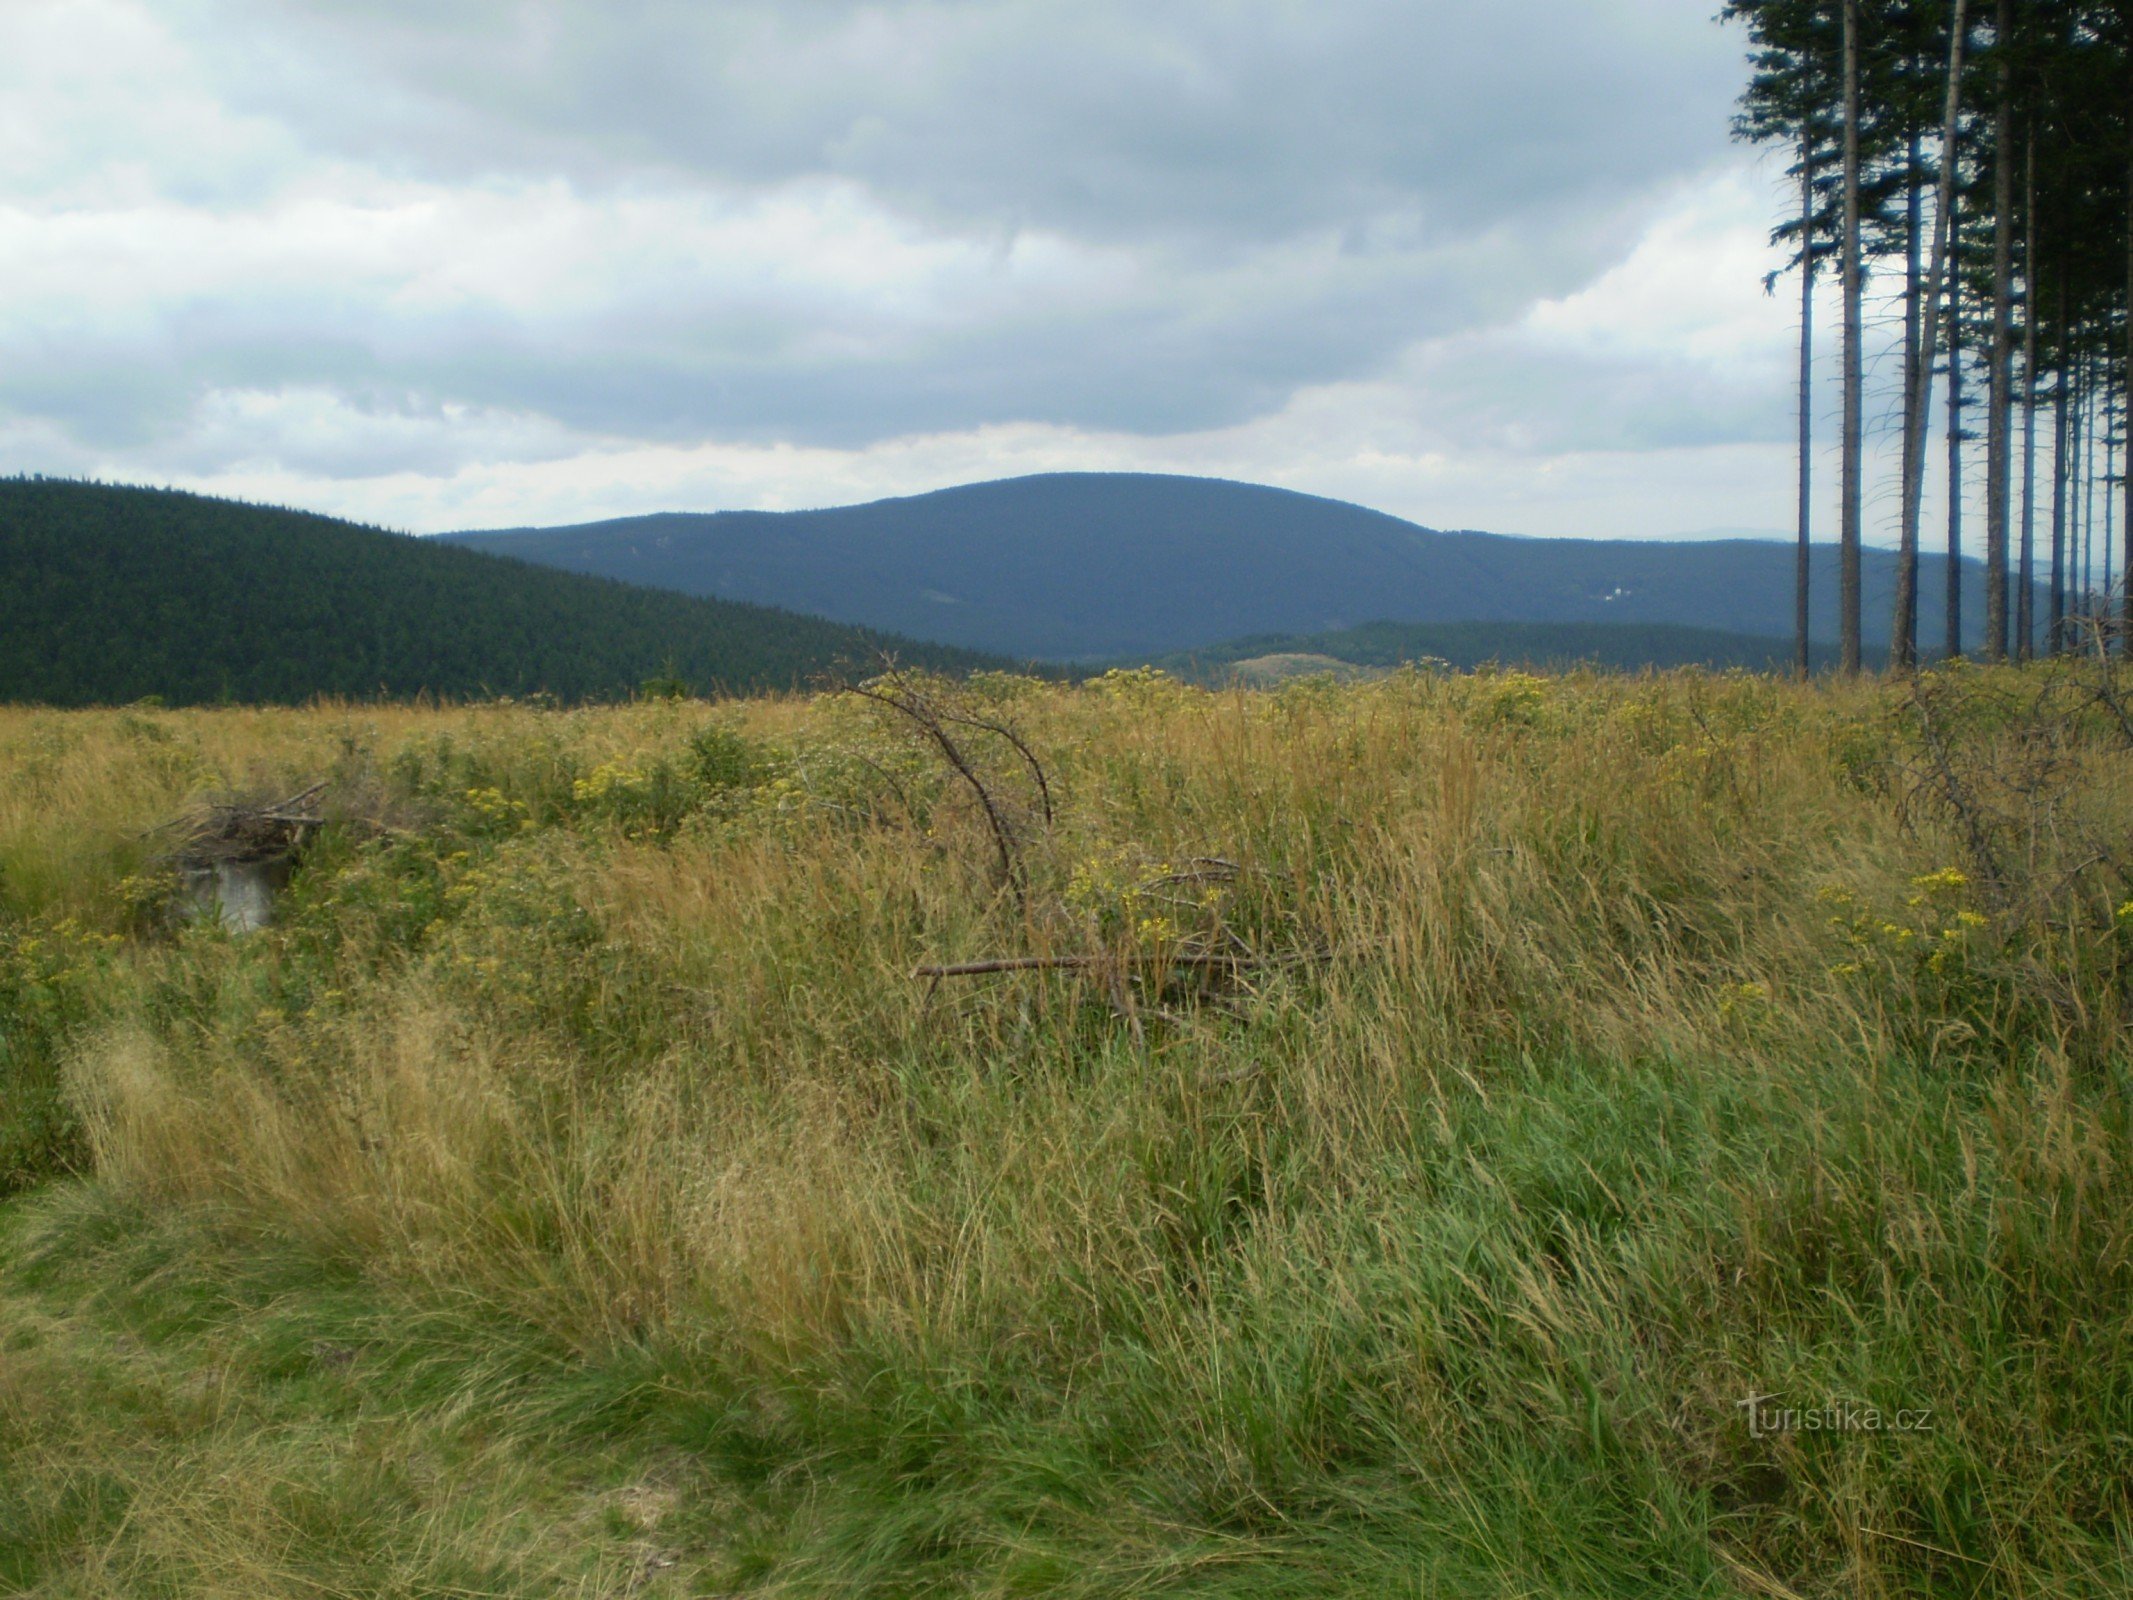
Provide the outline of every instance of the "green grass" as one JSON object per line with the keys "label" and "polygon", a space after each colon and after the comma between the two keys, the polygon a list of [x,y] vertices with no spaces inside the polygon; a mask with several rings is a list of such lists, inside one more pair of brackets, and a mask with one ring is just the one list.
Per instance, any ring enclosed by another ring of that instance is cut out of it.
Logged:
{"label": "green grass", "polygon": [[14,1202],[4,1213],[7,1287],[0,1318],[0,1588],[11,1594],[461,1594],[694,1592],[728,1565],[702,1518],[726,1502],[697,1465],[641,1436],[600,1437],[601,1407],[576,1398],[583,1376],[549,1340],[464,1304],[411,1303],[300,1256],[258,1251],[237,1259],[183,1223],[157,1219],[92,1190]]}
{"label": "green grass", "polygon": [[[2122,1595],[2133,1577],[2133,1056],[2126,1047],[2133,889],[2110,850],[2133,810],[2133,757],[2080,678],[2005,673],[1843,689],[1713,677],[1397,676],[1372,685],[1210,695],[1134,673],[1071,689],[990,680],[941,706],[1016,723],[1049,768],[1057,814],[1046,830],[1012,749],[971,732],[970,752],[1017,844],[1021,905],[1002,883],[987,821],[902,722],[851,700],[579,712],[166,714],[167,741],[131,738],[112,717],[0,716],[0,758],[26,775],[0,822],[11,939],[67,978],[35,1054],[85,1178],[48,1159],[0,1219],[0,1580],[30,1594]],[[334,762],[391,831],[338,826],[304,864],[276,929],[248,940],[155,922],[99,861],[188,792],[243,769],[290,781]],[[1743,1400],[1926,1416],[1904,1429],[1751,1429]],[[1022,952],[1097,958],[1095,967],[920,983],[914,964]],[[1272,961],[1212,984],[1178,955],[1241,944]],[[105,795],[96,828],[54,826],[50,800]],[[1946,762],[1911,765],[1929,725]]]}

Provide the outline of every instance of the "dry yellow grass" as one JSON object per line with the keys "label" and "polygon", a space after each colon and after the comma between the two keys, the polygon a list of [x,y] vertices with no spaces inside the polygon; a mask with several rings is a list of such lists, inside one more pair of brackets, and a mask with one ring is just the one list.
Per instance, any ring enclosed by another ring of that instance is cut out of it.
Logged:
{"label": "dry yellow grass", "polygon": [[[1002,890],[982,816],[896,720],[850,700],[553,712],[514,708],[0,714],[0,861],[17,926],[81,941],[82,997],[59,1032],[100,1184],[138,1204],[210,1219],[231,1250],[290,1249],[409,1295],[476,1302],[597,1364],[652,1350],[671,1390],[807,1473],[828,1501],[787,1552],[816,1581],[1013,1588],[1017,1574],[1085,1573],[1088,1592],[1411,1583],[1416,1592],[1722,1592],[1749,1571],[1808,1594],[1924,1594],[1981,1560],[2007,1593],[2104,1592],[2127,1575],[2126,1394],[2095,1364],[2130,1352],[2122,1288],[2133,1287],[2125,1108],[2128,887],[2086,842],[2133,838],[2133,757],[2091,706],[2053,709],[2063,759],[2044,798],[2005,793],[2033,677],[1941,680],[1958,785],[1948,796],[1899,770],[1920,736],[1898,690],[1684,674],[1647,678],[1398,675],[1374,684],[1205,693],[1139,674],[1073,689],[993,682],[976,690],[1049,764],[1059,816],[1022,834],[1028,909]],[[283,925],[247,942],[198,927],[91,948],[136,916],[143,831],[207,790],[290,791],[319,776],[405,832],[328,837],[301,874]],[[1932,1437],[1750,1438],[1734,1402],[1771,1390],[1945,1407]],[[1099,968],[914,983],[915,964],[1018,953],[1098,955]],[[1163,966],[1219,936],[1269,959],[1210,994]],[[2021,881],[1980,881],[1979,819],[2026,852]],[[1201,856],[1235,863],[1223,882],[1180,869]]]}

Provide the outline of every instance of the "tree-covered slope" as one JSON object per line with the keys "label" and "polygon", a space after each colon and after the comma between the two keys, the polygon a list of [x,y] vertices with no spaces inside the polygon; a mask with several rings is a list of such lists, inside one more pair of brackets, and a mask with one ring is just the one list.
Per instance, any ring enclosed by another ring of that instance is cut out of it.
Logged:
{"label": "tree-covered slope", "polygon": [[702,690],[790,687],[844,659],[865,662],[886,648],[907,662],[952,670],[985,664],[984,658],[782,611],[626,586],[304,513],[169,491],[18,477],[0,481],[0,699],[67,705],[120,702],[156,694],[173,703],[221,700],[294,702],[318,695],[551,693],[570,700],[615,697],[668,670]]}
{"label": "tree-covered slope", "polygon": [[[982,649],[1065,659],[1171,654],[1255,634],[1326,632],[1386,618],[1398,622],[1492,621],[1671,624],[1786,639],[1792,633],[1793,553],[1789,544],[1761,540],[1643,541],[1542,540],[1434,530],[1340,501],[1232,481],[1141,474],[1047,474],[823,511],[655,515],[562,528],[452,536],[471,545],[573,570],[695,593],[783,606]],[[1866,552],[1865,601],[1869,640],[1887,639],[1895,567],[1892,554]],[[1816,634],[1835,637],[1836,556],[1825,551],[1814,579]],[[1967,616],[1982,615],[1982,572],[1966,563]],[[1945,560],[1925,558],[1921,592],[1941,594]],[[1939,649],[1938,604],[1925,605],[1926,647]]]}

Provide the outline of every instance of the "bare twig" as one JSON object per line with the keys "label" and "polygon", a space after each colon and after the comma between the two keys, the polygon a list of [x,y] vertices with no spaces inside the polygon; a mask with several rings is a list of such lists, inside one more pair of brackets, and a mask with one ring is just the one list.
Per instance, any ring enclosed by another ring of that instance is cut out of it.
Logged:
{"label": "bare twig", "polygon": [[292,811],[321,794],[327,786],[327,780],[321,780],[296,794],[276,803],[267,809],[268,813]]}
{"label": "bare twig", "polygon": [[949,712],[945,714],[948,721],[993,733],[1008,742],[1019,754],[1028,768],[1037,790],[1045,823],[1049,828],[1055,820],[1050,786],[1044,768],[1023,738],[1009,726],[997,721],[964,713]]}
{"label": "bare twig", "polygon": [[912,971],[913,979],[939,979],[1030,971],[1068,971],[1097,969],[1120,962],[1201,969],[1239,969],[1283,964],[1273,959],[1240,954],[1197,952],[1148,953],[1123,956],[1084,954],[995,958],[954,964],[919,966]]}
{"label": "bare twig", "polygon": [[1199,857],[1189,860],[1184,867],[1149,881],[1145,886],[1149,888],[1195,883],[1227,883],[1235,880],[1243,870],[1235,863],[1219,857]]}
{"label": "bare twig", "polygon": [[1006,822],[988,786],[980,779],[957,742],[945,731],[937,714],[922,700],[881,692],[863,685],[852,685],[847,692],[888,707],[912,721],[929,739],[976,796],[987,819],[1003,873],[1020,903],[1027,904],[1016,846]]}
{"label": "bare twig", "polygon": [[915,814],[915,809],[902,783],[889,769],[862,752],[851,752],[860,763],[873,772],[884,781],[895,795],[907,818]]}
{"label": "bare twig", "polygon": [[941,701],[885,658],[885,671],[870,683],[844,683],[842,691],[879,704],[909,722],[935,749],[974,796],[986,820],[1003,877],[1025,918],[1028,912],[1027,880],[1017,831],[1001,796],[980,772],[978,763],[950,728],[972,728],[1001,738],[1016,751],[1030,774],[1046,826],[1054,820],[1050,786],[1041,762],[1020,735],[999,719],[982,716],[966,708]]}

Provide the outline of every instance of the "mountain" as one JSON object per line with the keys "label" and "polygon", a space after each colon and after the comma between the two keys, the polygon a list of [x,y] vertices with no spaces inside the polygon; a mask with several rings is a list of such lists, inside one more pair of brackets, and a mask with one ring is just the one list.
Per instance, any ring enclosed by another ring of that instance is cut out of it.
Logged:
{"label": "mountain", "polygon": [[[1587,665],[1607,670],[1701,666],[1717,669],[1789,670],[1793,661],[1791,640],[1667,624],[1462,622],[1409,624],[1378,622],[1347,630],[1308,635],[1260,635],[1162,658],[1156,664],[1187,678],[1219,682],[1235,675],[1251,682],[1325,670],[1388,668],[1432,657],[1464,670],[1490,663],[1543,669]],[[1817,669],[1836,665],[1836,650],[1825,646],[1812,652]]]}
{"label": "mountain", "polygon": [[[1532,539],[1434,530],[1344,502],[1227,480],[1135,474],[1056,474],[1019,478],[822,511],[651,515],[561,528],[504,530],[446,536],[471,547],[632,582],[793,608],[980,649],[1061,659],[1160,656],[1257,634],[1331,632],[1376,620],[1672,624],[1783,639],[1792,634],[1793,549],[1761,538],[1686,542]],[[1867,641],[1887,642],[1895,556],[1871,549],[1863,559]],[[1938,651],[1945,557],[1922,560],[1922,646]],[[1816,635],[1835,638],[1836,552],[1819,551],[1813,589]],[[1966,562],[1966,616],[1982,616],[1982,568]]]}
{"label": "mountain", "polygon": [[972,652],[914,642],[793,613],[628,586],[314,515],[170,491],[40,479],[0,479],[0,700],[69,705],[124,702],[155,694],[173,703],[217,700],[292,702],[320,695],[521,695],[542,690],[570,700],[623,696],[648,678],[672,675],[701,688],[789,688],[845,658],[862,664],[886,649],[908,663],[954,671],[999,663]]}

